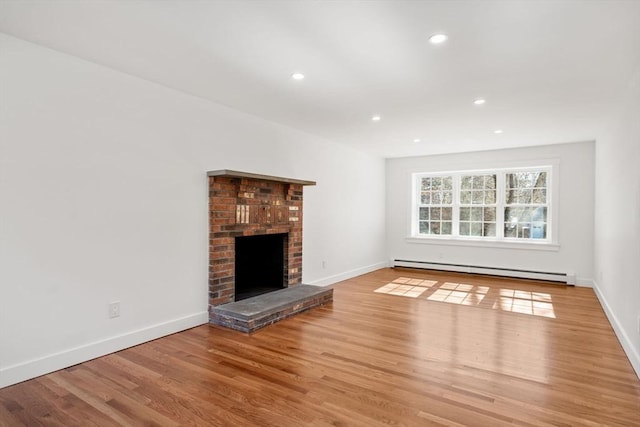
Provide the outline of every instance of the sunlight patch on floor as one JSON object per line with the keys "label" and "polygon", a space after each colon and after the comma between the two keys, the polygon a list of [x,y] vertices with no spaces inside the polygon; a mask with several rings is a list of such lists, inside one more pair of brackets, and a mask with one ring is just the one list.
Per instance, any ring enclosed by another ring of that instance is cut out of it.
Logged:
{"label": "sunlight patch on floor", "polygon": [[415,298],[421,295],[428,288],[418,286],[402,285],[400,284],[390,283],[373,291],[378,293]]}
{"label": "sunlight patch on floor", "polygon": [[532,292],[517,290],[501,289],[499,300],[495,301],[492,308],[501,310],[552,318],[555,318],[554,310],[550,294],[537,292]]}
{"label": "sunlight patch on floor", "polygon": [[390,284],[406,284],[416,286],[426,287],[429,288],[438,283],[436,282],[438,281],[431,280],[413,279],[411,278],[401,277],[392,281]]}
{"label": "sunlight patch on floor", "polygon": [[437,281],[400,277],[375,290],[376,293],[416,298],[428,291],[427,300],[470,306],[478,306],[484,301],[483,307],[498,310],[530,315],[552,318],[556,318],[553,306],[551,295],[547,293],[526,291],[510,289],[499,289],[491,292],[490,286],[478,286],[462,283],[445,282],[439,285]]}
{"label": "sunlight patch on floor", "polygon": [[427,298],[430,300],[465,305],[478,305],[483,300],[489,289],[488,287],[456,283],[446,282]]}

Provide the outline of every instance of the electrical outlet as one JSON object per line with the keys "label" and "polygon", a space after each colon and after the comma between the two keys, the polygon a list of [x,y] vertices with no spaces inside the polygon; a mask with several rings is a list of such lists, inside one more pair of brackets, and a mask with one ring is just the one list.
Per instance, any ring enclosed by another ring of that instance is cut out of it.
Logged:
{"label": "electrical outlet", "polygon": [[109,308],[108,312],[109,314],[109,318],[115,318],[120,316],[120,303],[121,302],[117,301],[109,304]]}

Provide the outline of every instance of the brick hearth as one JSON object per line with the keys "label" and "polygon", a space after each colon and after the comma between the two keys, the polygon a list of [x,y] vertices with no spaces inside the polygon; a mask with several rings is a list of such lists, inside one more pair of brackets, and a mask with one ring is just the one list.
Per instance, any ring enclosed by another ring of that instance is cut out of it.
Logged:
{"label": "brick hearth", "polygon": [[287,233],[286,248],[284,255],[284,288],[302,283],[302,219],[303,185],[315,185],[316,182],[269,176],[226,170],[208,172],[209,180],[209,226],[210,230],[209,257],[209,304],[210,308],[235,301],[235,237],[248,236],[266,234]]}

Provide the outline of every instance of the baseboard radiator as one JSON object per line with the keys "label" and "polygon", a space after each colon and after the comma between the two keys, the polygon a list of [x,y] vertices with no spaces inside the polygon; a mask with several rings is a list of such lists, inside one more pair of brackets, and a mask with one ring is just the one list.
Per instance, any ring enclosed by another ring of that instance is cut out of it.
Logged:
{"label": "baseboard radiator", "polygon": [[402,267],[437,270],[492,275],[532,279],[561,282],[575,286],[576,280],[575,274],[569,273],[545,272],[527,270],[493,267],[455,264],[435,262],[394,259],[392,262],[392,267]]}

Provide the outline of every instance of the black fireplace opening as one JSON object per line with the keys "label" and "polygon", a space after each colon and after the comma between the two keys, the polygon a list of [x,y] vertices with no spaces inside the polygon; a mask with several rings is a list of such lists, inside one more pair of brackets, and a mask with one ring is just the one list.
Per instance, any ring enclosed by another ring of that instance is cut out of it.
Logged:
{"label": "black fireplace opening", "polygon": [[286,287],[285,280],[285,252],[287,248],[287,234],[271,234],[252,236],[235,237],[235,302],[248,298],[281,289]]}

